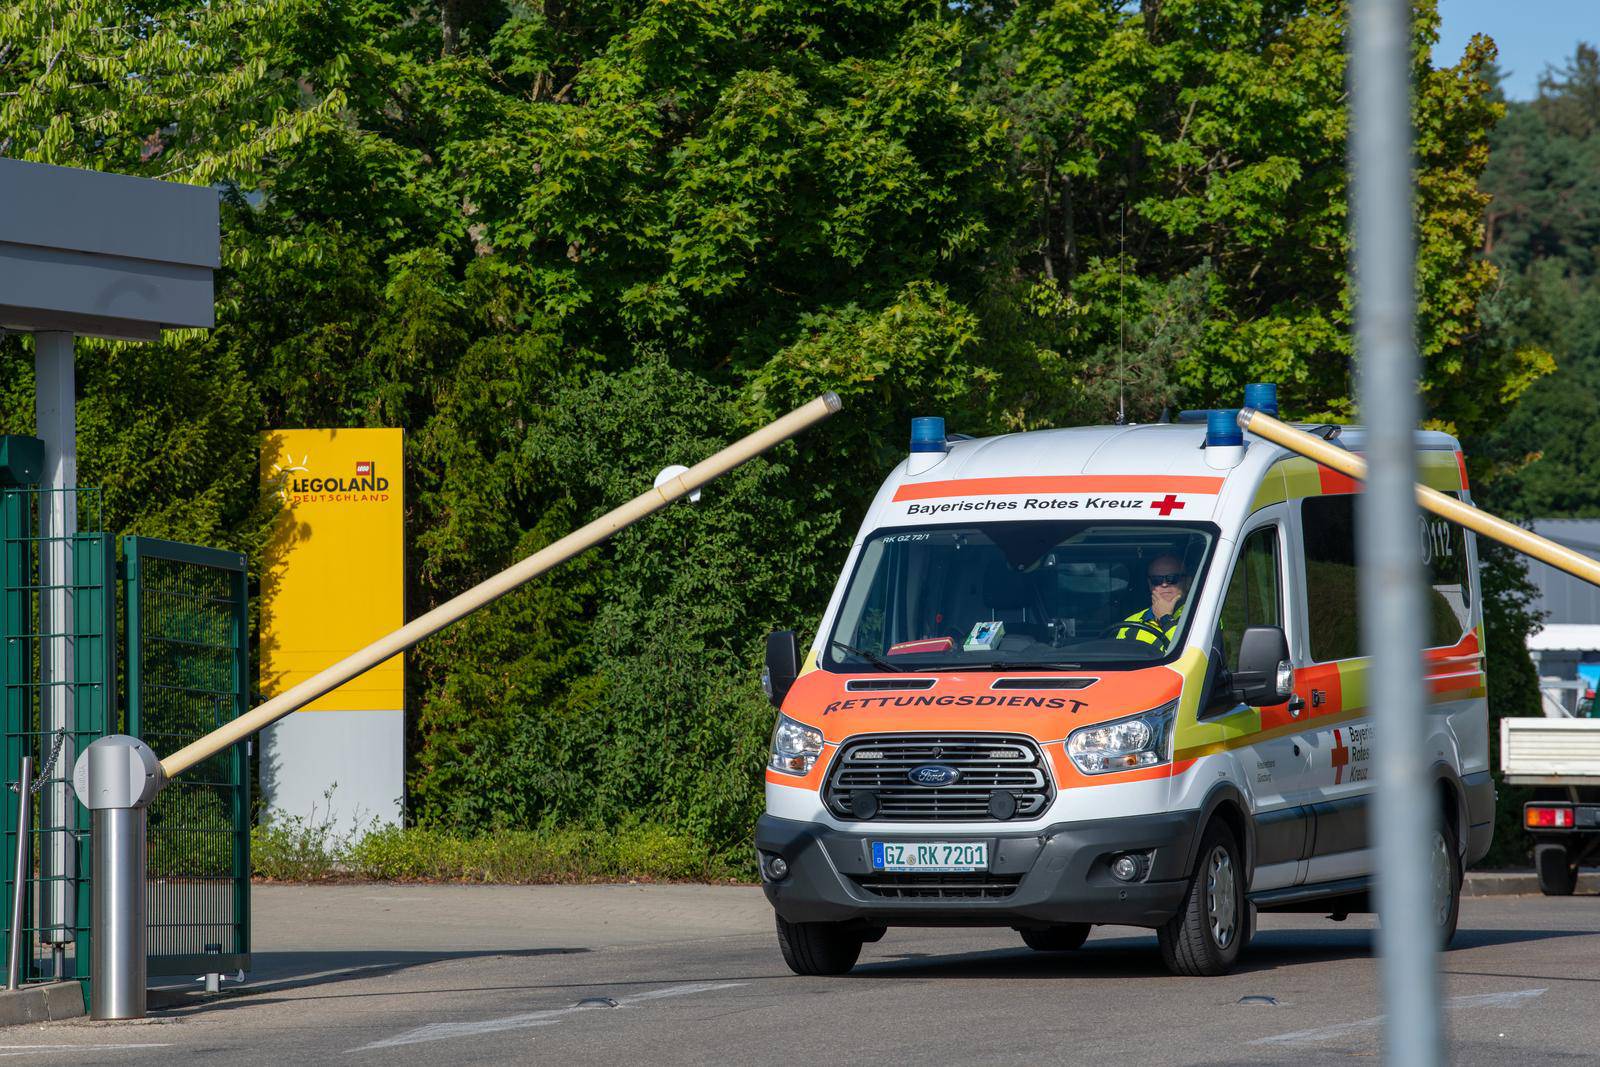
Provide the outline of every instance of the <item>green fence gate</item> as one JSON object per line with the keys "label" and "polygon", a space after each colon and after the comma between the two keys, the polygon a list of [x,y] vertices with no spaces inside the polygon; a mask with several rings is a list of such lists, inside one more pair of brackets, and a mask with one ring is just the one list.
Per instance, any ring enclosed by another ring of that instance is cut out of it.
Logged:
{"label": "green fence gate", "polygon": [[[6,782],[0,814],[4,820],[5,914],[9,917],[16,876],[20,760],[26,755],[34,757],[34,805],[29,827],[31,884],[24,896],[20,979],[27,981],[88,977],[89,950],[89,814],[72,795],[70,782],[75,754],[117,726],[116,683],[115,561],[112,538],[106,533],[43,534],[41,528],[61,528],[60,517],[72,514],[74,525],[100,526],[99,492],[91,489],[49,490],[27,487],[0,488],[0,660],[0,778]],[[0,931],[9,954],[9,928]],[[47,510],[57,519],[41,523]]]}
{"label": "green fence gate", "polygon": [[[146,741],[160,755],[166,756],[247,711],[249,663],[246,564],[242,554],[132,535],[123,539],[127,650],[127,732]],[[246,742],[241,742],[184,772],[159,794],[149,810],[147,907],[149,972],[152,976],[234,971],[249,967],[249,774]]]}

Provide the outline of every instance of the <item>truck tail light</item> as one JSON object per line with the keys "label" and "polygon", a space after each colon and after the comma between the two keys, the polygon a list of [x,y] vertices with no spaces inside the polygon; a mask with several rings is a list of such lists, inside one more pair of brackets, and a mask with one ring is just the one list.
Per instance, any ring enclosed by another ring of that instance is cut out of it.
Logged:
{"label": "truck tail light", "polygon": [[1525,809],[1525,823],[1528,828],[1544,828],[1569,829],[1574,826],[1574,814],[1572,808],[1547,806],[1528,805]]}

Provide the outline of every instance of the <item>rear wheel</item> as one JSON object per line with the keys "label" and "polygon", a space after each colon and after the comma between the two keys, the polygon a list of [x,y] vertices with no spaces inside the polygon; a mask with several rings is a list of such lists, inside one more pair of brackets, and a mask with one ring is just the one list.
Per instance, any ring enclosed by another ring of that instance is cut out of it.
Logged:
{"label": "rear wheel", "polygon": [[840,923],[790,923],[777,916],[776,925],[779,944],[786,963],[795,974],[806,976],[834,976],[848,973],[858,960],[864,941],[862,931]]}
{"label": "rear wheel", "polygon": [[1208,976],[1224,974],[1233,967],[1244,944],[1248,921],[1242,865],[1237,844],[1231,831],[1222,823],[1212,823],[1202,839],[1198,863],[1178,912],[1158,930],[1158,941],[1164,962],[1173,974],[1185,976]]}
{"label": "rear wheel", "polygon": [[1448,823],[1434,829],[1431,836],[1430,861],[1434,921],[1439,934],[1439,947],[1445,948],[1454,937],[1459,919],[1461,890],[1463,877],[1460,853],[1453,828]]}
{"label": "rear wheel", "polygon": [[1084,943],[1091,929],[1090,924],[1084,923],[1069,923],[1054,926],[1044,929],[1023,929],[1019,931],[1024,942],[1031,949],[1043,952],[1058,952],[1075,950]]}
{"label": "rear wheel", "polygon": [[1569,854],[1565,845],[1557,843],[1540,843],[1535,845],[1534,858],[1539,887],[1543,894],[1549,896],[1567,896],[1574,892],[1577,879],[1577,867],[1569,861]]}

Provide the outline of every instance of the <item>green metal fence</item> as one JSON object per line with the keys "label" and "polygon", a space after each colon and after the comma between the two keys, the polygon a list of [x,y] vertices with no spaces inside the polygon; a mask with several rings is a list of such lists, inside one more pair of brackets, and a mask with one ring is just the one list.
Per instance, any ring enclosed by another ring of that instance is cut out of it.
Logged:
{"label": "green metal fence", "polygon": [[[173,752],[246,711],[249,650],[245,558],[235,553],[143,537],[122,538],[126,603],[128,733],[146,741],[159,755]],[[149,810],[147,914],[150,975],[171,975],[231,971],[249,967],[249,777],[245,741],[186,771],[159,794]]]}
{"label": "green metal fence", "polygon": [[[71,794],[70,779],[75,753],[116,727],[116,636],[113,541],[105,533],[52,534],[44,531],[100,526],[100,495],[94,489],[52,490],[0,488],[0,703],[0,778],[6,782],[0,813],[3,824],[7,913],[17,877],[15,866],[19,799],[17,779],[23,755],[33,755],[36,771],[34,816],[25,831],[31,839],[31,883],[24,897],[22,978],[28,981],[88,977],[90,885],[80,874],[89,871],[88,815]],[[0,932],[9,953],[9,929]]]}

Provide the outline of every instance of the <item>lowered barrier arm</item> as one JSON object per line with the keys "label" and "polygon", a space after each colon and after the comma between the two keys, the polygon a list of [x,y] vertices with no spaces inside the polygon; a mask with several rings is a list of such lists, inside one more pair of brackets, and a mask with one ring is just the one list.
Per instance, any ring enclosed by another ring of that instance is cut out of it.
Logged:
{"label": "lowered barrier arm", "polygon": [[[1421,508],[1600,587],[1600,562],[1491,514],[1445,493],[1419,484],[1415,486],[1417,503]],[[1237,417],[1241,428],[1357,480],[1366,480],[1367,466],[1364,459],[1315,435],[1286,424],[1262,412],[1247,408]]]}
{"label": "lowered barrier arm", "polygon": [[285,716],[576,555],[837,412],[842,402],[830,391],[678,474],[660,479],[656,486],[161,760],[142,741],[119,735],[103,738],[87,748],[77,762],[74,779],[77,795],[93,815],[91,830],[94,867],[92,922],[91,1015],[94,1019],[137,1019],[145,1014],[145,809],[165,783],[180,773]]}

